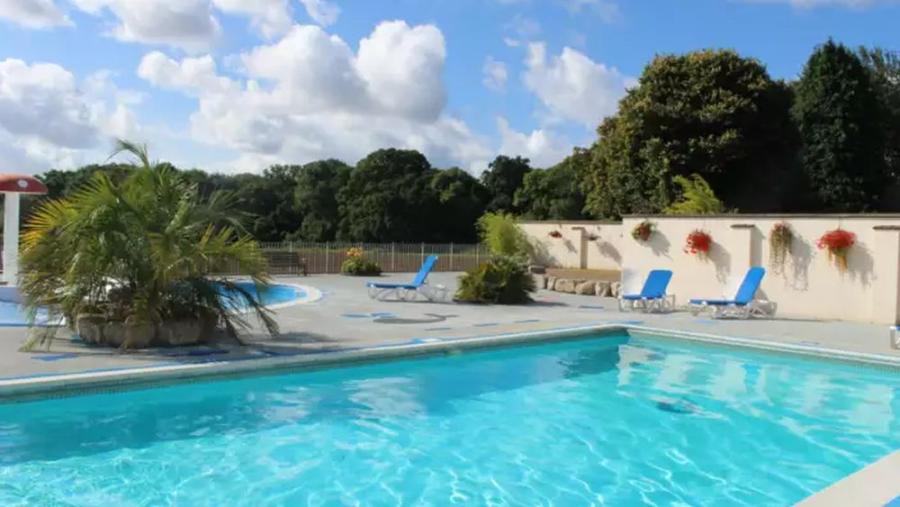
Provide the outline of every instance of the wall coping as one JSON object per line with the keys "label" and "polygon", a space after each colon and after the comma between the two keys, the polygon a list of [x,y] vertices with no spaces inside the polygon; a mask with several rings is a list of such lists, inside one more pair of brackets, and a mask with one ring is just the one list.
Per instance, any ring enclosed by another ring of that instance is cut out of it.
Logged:
{"label": "wall coping", "polygon": [[517,224],[534,225],[622,225],[622,221],[606,220],[517,220]]}
{"label": "wall coping", "polygon": [[701,214],[679,215],[649,214],[627,214],[622,217],[626,219],[646,218],[659,219],[669,219],[673,220],[689,218],[690,219],[738,219],[757,218],[776,219],[780,218],[785,219],[810,218],[837,219],[895,219],[900,220],[900,213],[862,213],[852,214],[830,213],[726,213],[722,214]]}

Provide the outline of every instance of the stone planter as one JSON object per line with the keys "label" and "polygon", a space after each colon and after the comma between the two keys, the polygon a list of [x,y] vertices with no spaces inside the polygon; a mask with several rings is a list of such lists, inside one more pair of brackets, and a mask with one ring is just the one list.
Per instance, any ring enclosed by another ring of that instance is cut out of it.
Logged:
{"label": "stone planter", "polygon": [[157,341],[160,345],[167,346],[176,346],[193,345],[201,342],[203,337],[204,323],[199,319],[185,319],[176,321],[164,322],[158,326]]}
{"label": "stone planter", "polygon": [[105,316],[96,314],[79,314],[75,320],[75,330],[78,335],[85,343],[92,344],[101,344],[104,342],[103,331],[106,321]]}
{"label": "stone planter", "polygon": [[103,334],[102,343],[109,346],[116,347],[120,347],[125,341],[126,336],[125,333],[125,323],[121,321],[106,321],[103,327]]}
{"label": "stone planter", "polygon": [[153,323],[145,322],[141,322],[129,317],[124,324],[124,343],[130,348],[139,349],[148,347],[153,341],[156,335],[156,327]]}

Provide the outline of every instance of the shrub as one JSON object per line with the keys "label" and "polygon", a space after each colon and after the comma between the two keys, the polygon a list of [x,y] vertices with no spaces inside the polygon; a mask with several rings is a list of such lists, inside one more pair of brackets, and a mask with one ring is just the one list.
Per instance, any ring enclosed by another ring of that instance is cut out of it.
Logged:
{"label": "shrub", "polygon": [[[257,242],[248,235],[241,224],[237,200],[230,194],[218,192],[204,199],[197,186],[167,164],[151,163],[144,147],[119,140],[117,152],[131,153],[138,161],[128,176],[118,181],[99,171],[66,198],[43,201],[29,217],[23,233],[21,290],[31,317],[44,308],[53,316],[62,316],[74,327],[82,314],[121,328],[111,340],[104,336],[104,343],[125,348],[146,346],[158,326],[184,319],[220,324],[229,335],[237,339],[238,329],[250,327],[239,307],[248,305],[271,334],[277,334],[277,325],[258,295],[270,284],[266,261]],[[249,275],[257,289],[254,295],[220,274],[236,266]],[[40,343],[49,346],[56,329],[45,332],[38,328],[22,348],[29,349]],[[140,331],[140,341],[129,334]]]}
{"label": "shrub", "polygon": [[513,215],[501,213],[487,213],[480,218],[477,225],[481,239],[493,255],[509,257],[526,257],[530,255],[532,249],[525,235],[519,228]]}
{"label": "shrub", "polygon": [[526,265],[521,259],[507,256],[495,256],[488,261],[470,270],[460,278],[460,286],[456,295],[457,301],[480,303],[509,304],[524,304],[531,301],[530,293],[536,290],[533,278],[529,273]]}
{"label": "shrub", "polygon": [[376,276],[381,274],[382,270],[376,262],[369,260],[364,257],[364,251],[360,248],[352,248],[348,250],[346,260],[342,263],[341,272],[346,275],[353,276]]}
{"label": "shrub", "polygon": [[673,215],[712,214],[723,213],[724,205],[717,197],[708,183],[699,174],[693,174],[688,178],[679,175],[674,177],[673,181],[681,187],[681,198],[670,206],[664,210],[666,214]]}

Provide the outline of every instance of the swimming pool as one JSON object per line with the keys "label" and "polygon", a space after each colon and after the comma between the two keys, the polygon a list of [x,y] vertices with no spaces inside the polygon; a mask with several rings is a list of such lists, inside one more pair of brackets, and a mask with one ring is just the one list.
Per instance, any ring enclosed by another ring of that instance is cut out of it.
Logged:
{"label": "swimming pool", "polygon": [[608,505],[789,505],[900,447],[900,373],[891,370],[665,339],[614,336],[283,375],[208,382],[0,406],[0,505],[299,505],[446,505],[451,504]]}
{"label": "swimming pool", "polygon": [[[317,291],[308,287],[280,284],[273,284],[263,292],[261,299],[266,306],[278,306],[293,303],[308,302],[319,297]],[[7,288],[6,292],[0,292],[0,327],[21,326],[28,326],[27,313],[20,304],[21,299],[14,288]],[[36,317],[35,322],[38,326],[47,325],[48,317],[46,310],[40,309]],[[239,282],[238,285],[253,294],[257,294],[254,284],[247,282]]]}

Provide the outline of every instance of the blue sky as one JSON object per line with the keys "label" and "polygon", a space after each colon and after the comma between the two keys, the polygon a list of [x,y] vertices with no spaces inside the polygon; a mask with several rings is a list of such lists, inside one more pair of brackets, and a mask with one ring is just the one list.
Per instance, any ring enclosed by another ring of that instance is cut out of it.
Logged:
{"label": "blue sky", "polygon": [[900,2],[873,0],[315,0],[0,0],[0,171],[40,172],[52,167],[65,168],[105,159],[114,136],[146,141],[157,157],[217,171],[257,171],[274,162],[299,163],[332,156],[352,163],[373,149],[392,146],[420,149],[438,166],[458,165],[477,173],[498,153],[527,156],[542,167],[556,163],[576,145],[589,144],[602,117],[615,112],[617,102],[654,54],[683,52],[701,48],[732,48],[762,61],[774,77],[788,79],[797,76],[814,46],[831,37],[846,44],[900,49]]}

